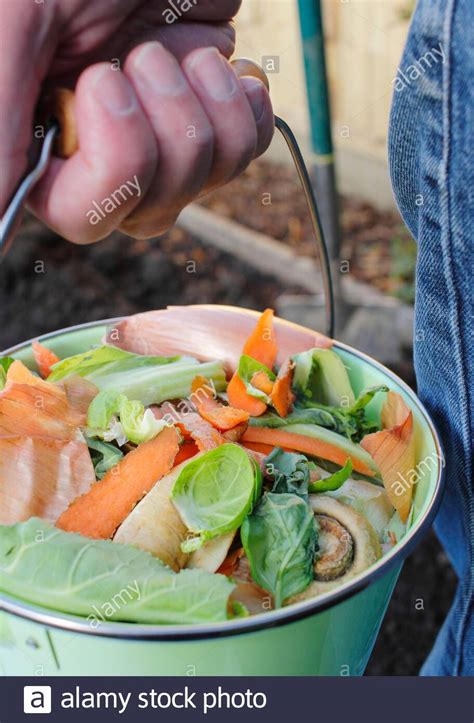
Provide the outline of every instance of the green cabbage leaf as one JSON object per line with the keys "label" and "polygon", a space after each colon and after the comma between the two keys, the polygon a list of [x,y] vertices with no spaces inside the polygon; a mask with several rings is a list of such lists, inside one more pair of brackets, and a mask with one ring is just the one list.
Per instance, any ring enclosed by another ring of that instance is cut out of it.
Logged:
{"label": "green cabbage leaf", "polygon": [[0,526],[0,592],[29,603],[64,613],[82,616],[88,619],[92,627],[105,621],[117,621],[152,624],[194,624],[226,620],[229,595],[235,586],[226,576],[190,569],[175,573],[150,554],[135,547],[102,540],[92,540],[73,533],[64,532],[37,518],[10,526]]}

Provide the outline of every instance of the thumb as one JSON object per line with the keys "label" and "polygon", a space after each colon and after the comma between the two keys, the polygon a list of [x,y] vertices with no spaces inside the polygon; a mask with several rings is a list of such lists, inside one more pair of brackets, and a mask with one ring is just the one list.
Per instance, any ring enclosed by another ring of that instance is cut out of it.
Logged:
{"label": "thumb", "polygon": [[24,3],[17,0],[2,0],[2,6],[0,24],[0,45],[2,49],[2,60],[0,67],[0,214],[2,215],[17,185],[27,168],[28,162],[28,150],[31,142],[35,107],[39,97],[42,82],[54,51],[54,16],[47,3],[34,1]]}

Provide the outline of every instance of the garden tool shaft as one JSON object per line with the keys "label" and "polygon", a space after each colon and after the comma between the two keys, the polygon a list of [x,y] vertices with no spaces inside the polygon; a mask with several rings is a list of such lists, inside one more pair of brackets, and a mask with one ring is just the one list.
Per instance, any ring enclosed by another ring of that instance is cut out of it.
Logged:
{"label": "garden tool shaft", "polygon": [[[47,129],[38,162],[27,174],[16,190],[0,223],[0,252],[2,256],[6,253],[15,235],[23,205],[32,189],[44,173],[53,152],[60,158],[69,158],[78,148],[78,139],[74,113],[74,93],[68,89],[60,88],[52,92],[42,104],[41,119]],[[305,196],[315,238],[317,243],[323,279],[326,317],[326,334],[331,338],[334,334],[334,297],[329,258],[314,192],[307,169],[296,139],[290,128],[284,120],[275,115],[275,125],[283,137],[291,153]],[[240,77],[251,76],[259,78],[269,90],[268,78],[262,68],[250,59],[237,59],[231,62],[236,72]]]}

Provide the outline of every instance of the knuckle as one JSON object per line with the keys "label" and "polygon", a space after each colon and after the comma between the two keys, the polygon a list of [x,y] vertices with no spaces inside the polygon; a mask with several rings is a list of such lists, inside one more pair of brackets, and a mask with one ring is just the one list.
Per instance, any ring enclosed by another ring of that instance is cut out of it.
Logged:
{"label": "knuckle", "polygon": [[243,0],[225,0],[224,2],[221,0],[212,0],[212,3],[216,11],[221,15],[222,19],[230,19],[234,17],[239,11]]}

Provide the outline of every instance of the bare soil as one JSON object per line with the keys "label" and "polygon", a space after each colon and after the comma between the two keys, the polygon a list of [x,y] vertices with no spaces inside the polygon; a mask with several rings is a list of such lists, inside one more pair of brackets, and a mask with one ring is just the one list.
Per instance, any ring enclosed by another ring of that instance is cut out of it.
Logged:
{"label": "bare soil", "polygon": [[[312,257],[317,255],[304,198],[293,168],[273,164],[261,160],[254,163],[236,180],[204,199],[201,203],[219,214],[290,245],[297,253]],[[370,284],[382,291],[396,296],[407,302],[413,302],[416,245],[405,227],[399,214],[393,211],[378,211],[369,204],[352,198],[341,198],[340,202],[341,244],[341,259],[350,264],[343,269],[352,273],[356,279]]]}

